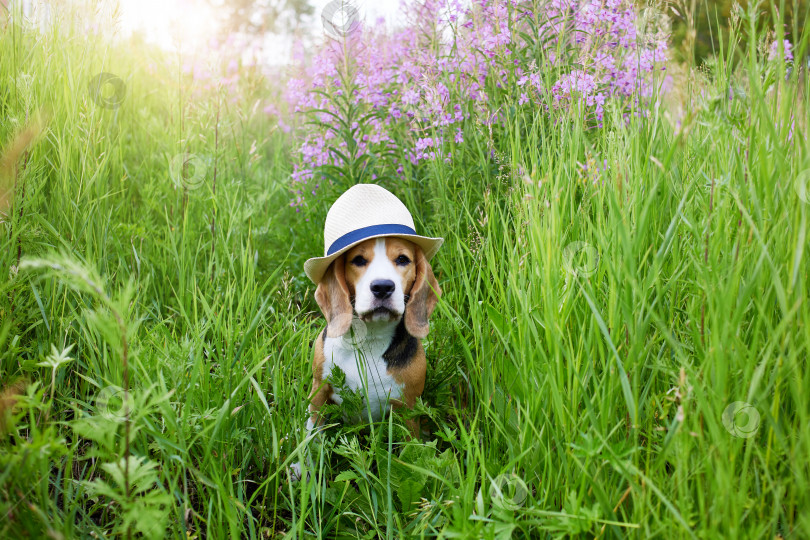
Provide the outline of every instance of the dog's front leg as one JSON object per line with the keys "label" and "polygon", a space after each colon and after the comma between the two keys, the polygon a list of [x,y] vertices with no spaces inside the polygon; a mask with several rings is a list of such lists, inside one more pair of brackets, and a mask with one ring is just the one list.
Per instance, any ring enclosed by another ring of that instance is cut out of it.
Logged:
{"label": "dog's front leg", "polygon": [[[413,410],[417,400],[422,394],[424,390],[427,367],[424,352],[420,344],[416,354],[406,366],[395,371],[391,372],[394,376],[398,383],[402,384],[402,393],[400,399],[390,400],[393,408],[398,408],[403,407]],[[419,440],[421,434],[420,425],[420,421],[418,417],[414,417],[405,421],[412,439]]]}
{"label": "dog's front leg", "polygon": [[[308,437],[314,428],[323,424],[325,418],[319,413],[324,404],[329,400],[333,390],[331,385],[322,381],[322,375],[323,357],[322,348],[316,345],[315,356],[313,360],[313,382],[309,397],[309,407],[310,416],[306,424],[306,437]],[[298,481],[301,477],[301,462],[295,462],[290,467],[290,473],[293,481]]]}
{"label": "dog's front leg", "polygon": [[[420,440],[419,418],[415,417],[406,420],[404,420],[409,432],[408,440]],[[406,398],[406,402],[404,404],[401,400],[394,399],[388,400],[392,408],[399,411],[401,408],[412,409],[415,404],[415,398],[411,400]]]}

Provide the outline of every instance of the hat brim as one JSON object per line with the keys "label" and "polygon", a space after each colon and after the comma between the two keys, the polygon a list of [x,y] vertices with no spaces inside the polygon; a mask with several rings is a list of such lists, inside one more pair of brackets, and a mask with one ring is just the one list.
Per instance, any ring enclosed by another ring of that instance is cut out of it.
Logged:
{"label": "hat brim", "polygon": [[443,238],[433,238],[416,235],[400,234],[380,234],[376,235],[371,235],[358,240],[325,257],[317,257],[308,259],[303,266],[306,274],[313,283],[318,284],[327,270],[330,264],[344,253],[358,244],[370,239],[386,237],[394,237],[406,239],[419,246],[422,250],[425,257],[428,261],[436,254],[443,242]]}

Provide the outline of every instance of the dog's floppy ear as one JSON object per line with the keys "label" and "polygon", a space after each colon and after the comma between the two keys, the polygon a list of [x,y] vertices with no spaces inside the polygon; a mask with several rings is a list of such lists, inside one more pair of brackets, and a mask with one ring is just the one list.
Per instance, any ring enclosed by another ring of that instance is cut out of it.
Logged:
{"label": "dog's floppy ear", "polygon": [[342,256],[330,265],[317,287],[315,293],[315,298],[327,321],[327,337],[340,337],[348,331],[352,322],[352,307],[350,302],[349,291],[345,278],[344,257]]}
{"label": "dog's floppy ear", "polygon": [[417,245],[416,254],[416,276],[409,295],[409,299],[405,311],[405,327],[409,334],[419,339],[426,337],[429,330],[429,319],[441,294],[441,290],[430,266],[421,249]]}

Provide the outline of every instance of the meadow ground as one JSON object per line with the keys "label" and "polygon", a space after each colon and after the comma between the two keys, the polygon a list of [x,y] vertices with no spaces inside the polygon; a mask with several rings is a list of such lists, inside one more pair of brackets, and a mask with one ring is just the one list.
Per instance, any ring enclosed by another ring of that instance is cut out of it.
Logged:
{"label": "meadow ground", "polygon": [[[408,442],[400,414],[374,425],[331,425],[321,440],[307,441],[304,434],[312,341],[324,326],[301,263],[322,251],[323,217],[334,197],[353,182],[370,181],[375,162],[358,160],[328,169],[317,194],[291,207],[301,168],[299,133],[309,128],[285,109],[279,88],[245,66],[235,86],[204,86],[181,67],[183,60],[143,43],[91,36],[70,22],[40,30],[0,18],[0,143],[3,147],[0,237],[0,537],[398,537],[495,538],[528,537],[801,538],[810,536],[810,268],[808,242],[810,207],[809,84],[805,67],[770,57],[753,11],[739,14],[737,31],[750,39],[720,45],[715,59],[702,68],[669,62],[670,90],[624,107],[606,107],[601,123],[577,106],[551,108],[516,102],[518,76],[485,88],[496,123],[469,112],[458,124],[464,137],[442,142],[453,154],[409,161],[401,178],[376,178],[407,202],[421,231],[446,238],[433,266],[444,292],[427,337],[428,377],[422,403],[423,437]],[[291,484],[285,467],[309,454],[310,480]],[[539,86],[551,88],[562,67],[541,63]],[[807,31],[793,36],[795,59],[806,57]],[[353,137],[351,115],[342,135]]]}

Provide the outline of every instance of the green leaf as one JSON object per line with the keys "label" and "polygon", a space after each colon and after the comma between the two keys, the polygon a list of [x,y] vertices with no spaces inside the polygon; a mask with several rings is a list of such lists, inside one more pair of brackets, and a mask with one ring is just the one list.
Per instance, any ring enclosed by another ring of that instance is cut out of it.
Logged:
{"label": "green leaf", "polygon": [[355,480],[360,477],[353,471],[347,470],[348,471],[343,471],[339,473],[335,479],[335,481],[344,481]]}

